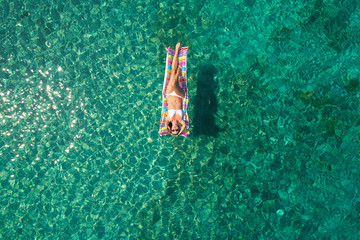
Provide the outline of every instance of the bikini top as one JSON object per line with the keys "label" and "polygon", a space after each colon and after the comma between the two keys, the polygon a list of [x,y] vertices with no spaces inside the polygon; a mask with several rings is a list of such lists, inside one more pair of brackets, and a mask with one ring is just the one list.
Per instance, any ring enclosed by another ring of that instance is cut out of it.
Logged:
{"label": "bikini top", "polygon": [[169,109],[168,111],[168,115],[171,121],[172,118],[176,113],[180,115],[180,116],[182,120],[184,113],[183,115],[183,111],[184,110],[180,109],[175,110],[177,109]]}

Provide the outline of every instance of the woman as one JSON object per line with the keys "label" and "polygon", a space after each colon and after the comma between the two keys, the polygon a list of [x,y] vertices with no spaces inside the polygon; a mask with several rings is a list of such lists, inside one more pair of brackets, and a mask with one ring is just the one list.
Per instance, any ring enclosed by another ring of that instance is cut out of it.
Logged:
{"label": "woman", "polygon": [[[180,47],[180,43],[177,43],[175,50],[175,54],[173,59],[170,79],[168,84],[166,92],[168,105],[168,115],[165,123],[165,127],[172,136],[180,135],[184,130],[187,125],[183,119],[184,115],[183,108],[182,104],[185,97],[185,93],[183,89],[178,85],[178,79],[180,72],[181,68],[178,64],[178,55]],[[181,124],[181,129],[179,128],[179,124]]]}

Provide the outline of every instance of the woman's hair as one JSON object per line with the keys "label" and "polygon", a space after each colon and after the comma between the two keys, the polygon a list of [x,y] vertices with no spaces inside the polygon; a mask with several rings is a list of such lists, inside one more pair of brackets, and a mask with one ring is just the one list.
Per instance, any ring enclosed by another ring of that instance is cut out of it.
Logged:
{"label": "woman's hair", "polygon": [[173,134],[171,128],[172,130],[172,122],[169,122],[169,126],[168,124],[169,130],[169,132],[172,136]]}
{"label": "woman's hair", "polygon": [[[177,134],[173,134],[171,128],[172,130],[172,121],[171,123],[170,121],[168,126],[170,129],[169,133],[172,135],[176,135]],[[180,129],[179,130],[180,132]]]}

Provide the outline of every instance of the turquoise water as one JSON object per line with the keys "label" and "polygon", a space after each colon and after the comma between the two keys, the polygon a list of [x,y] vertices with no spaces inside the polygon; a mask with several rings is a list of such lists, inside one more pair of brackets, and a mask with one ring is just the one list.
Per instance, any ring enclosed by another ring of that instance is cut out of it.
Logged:
{"label": "turquoise water", "polygon": [[[358,1],[309,0],[305,1],[257,0],[222,1],[89,1],[14,1],[0,2],[0,160],[0,235],[2,239],[360,239],[359,152],[360,121],[359,114],[360,11]],[[189,47],[188,62],[190,134],[188,138],[157,135],[161,111],[161,93],[165,62],[165,47],[174,46],[178,41]]]}

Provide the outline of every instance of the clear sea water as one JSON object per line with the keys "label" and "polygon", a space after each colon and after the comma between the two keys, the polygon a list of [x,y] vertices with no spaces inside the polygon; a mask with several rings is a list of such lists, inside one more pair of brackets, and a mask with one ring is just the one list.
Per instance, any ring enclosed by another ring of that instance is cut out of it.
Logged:
{"label": "clear sea water", "polygon": [[[360,119],[359,115],[360,9],[358,0],[306,0],[301,1],[269,0],[236,0],[138,1],[66,0],[62,1],[2,0],[0,6],[0,222],[0,239],[261,239],[360,239],[360,172],[359,155]],[[161,108],[161,94],[166,54],[164,48],[178,43],[189,47],[188,62],[189,112],[191,133],[188,137],[158,136]]]}

